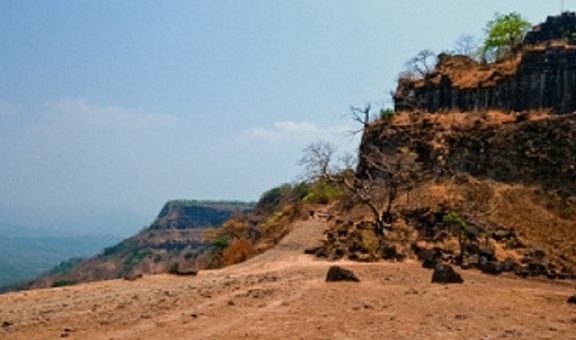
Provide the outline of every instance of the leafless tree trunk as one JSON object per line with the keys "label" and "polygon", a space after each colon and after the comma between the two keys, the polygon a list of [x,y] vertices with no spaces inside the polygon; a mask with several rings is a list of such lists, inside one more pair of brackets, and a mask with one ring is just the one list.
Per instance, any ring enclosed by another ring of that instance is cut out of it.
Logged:
{"label": "leafless tree trunk", "polygon": [[410,190],[417,179],[420,168],[419,163],[416,162],[416,155],[408,150],[399,150],[394,154],[385,153],[379,150],[373,148],[364,154],[364,159],[367,169],[362,173],[356,173],[342,178],[343,185],[363,204],[368,207],[373,216],[375,229],[377,233],[384,234],[386,228],[392,224],[393,220],[393,216],[392,212],[399,192],[402,190]]}

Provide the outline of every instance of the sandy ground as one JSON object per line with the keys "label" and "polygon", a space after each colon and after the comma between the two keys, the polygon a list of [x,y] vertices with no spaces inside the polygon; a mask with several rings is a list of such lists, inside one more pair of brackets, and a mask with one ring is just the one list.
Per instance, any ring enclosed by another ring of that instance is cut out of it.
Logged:
{"label": "sandy ground", "polygon": [[197,277],[178,277],[167,275],[148,276],[133,282],[118,280],[73,286],[0,295],[0,339],[57,339],[63,337],[75,339],[496,339],[505,338],[528,339],[576,339],[576,305],[567,305],[566,299],[576,292],[573,283],[523,280],[509,276],[491,277],[472,270],[463,272],[464,284],[443,286],[430,283],[431,271],[424,269],[416,262],[367,264],[346,262],[337,263],[355,271],[361,283],[325,283],[325,273],[332,262],[321,261],[303,254],[303,250],[321,238],[325,224],[318,219],[296,223],[292,232],[273,249],[244,263],[219,270],[201,272]]}

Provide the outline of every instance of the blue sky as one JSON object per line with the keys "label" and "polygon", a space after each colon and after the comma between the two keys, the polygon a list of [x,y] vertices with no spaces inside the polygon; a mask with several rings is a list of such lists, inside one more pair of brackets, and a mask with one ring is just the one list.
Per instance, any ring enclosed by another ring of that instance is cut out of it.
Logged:
{"label": "blue sky", "polygon": [[[405,61],[426,47],[437,52],[451,49],[458,36],[468,33],[480,36],[485,23],[497,12],[517,11],[536,24],[548,15],[560,13],[560,1],[444,0],[371,1],[317,0],[258,1],[246,0],[161,1],[63,0],[58,1],[0,0],[0,222],[46,227],[79,233],[130,233],[151,222],[166,200],[178,198],[256,200],[264,190],[295,179],[302,171],[295,165],[305,145],[319,139],[331,140],[343,151],[354,150],[358,142],[342,132],[356,127],[346,114],[350,105],[385,102]],[[576,10],[576,4],[567,1],[566,8]]]}

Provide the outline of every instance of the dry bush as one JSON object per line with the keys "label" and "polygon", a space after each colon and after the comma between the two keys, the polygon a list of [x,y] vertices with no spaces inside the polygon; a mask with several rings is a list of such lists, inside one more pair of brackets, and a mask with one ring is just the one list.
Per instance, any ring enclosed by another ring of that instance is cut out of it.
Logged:
{"label": "dry bush", "polygon": [[360,233],[361,241],[363,249],[370,254],[374,256],[377,252],[379,247],[379,239],[373,229],[364,229],[360,231]]}
{"label": "dry bush", "polygon": [[223,250],[222,255],[222,261],[224,265],[230,265],[245,261],[248,258],[254,253],[254,249],[253,245],[251,241],[243,237],[232,240],[228,246]]}

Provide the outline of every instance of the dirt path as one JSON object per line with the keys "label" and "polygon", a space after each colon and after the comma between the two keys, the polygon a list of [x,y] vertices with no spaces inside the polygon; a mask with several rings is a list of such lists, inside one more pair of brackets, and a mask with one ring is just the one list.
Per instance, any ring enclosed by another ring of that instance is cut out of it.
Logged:
{"label": "dirt path", "polygon": [[334,263],[316,260],[303,254],[303,250],[320,239],[326,224],[319,218],[295,223],[291,232],[273,249],[244,263],[219,270],[201,272],[197,277],[185,278],[163,275],[151,276],[132,282],[119,280],[68,287],[0,295],[0,339],[53,339],[63,337],[75,339],[385,339],[494,339],[505,338],[528,339],[576,339],[576,307],[566,304],[567,297],[575,293],[573,284],[520,280],[510,277],[491,277],[472,271],[464,272],[465,284],[452,286],[433,285],[429,283],[431,272],[422,268],[416,262],[367,264],[343,262],[339,264],[354,270],[361,279],[361,283],[325,283],[324,279],[327,268]]}

